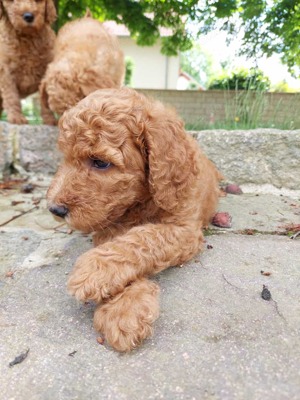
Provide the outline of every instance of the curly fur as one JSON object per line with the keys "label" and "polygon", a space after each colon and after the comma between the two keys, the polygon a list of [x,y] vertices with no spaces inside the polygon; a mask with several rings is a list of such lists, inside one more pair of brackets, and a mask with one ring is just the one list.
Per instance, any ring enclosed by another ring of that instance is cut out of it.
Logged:
{"label": "curly fur", "polygon": [[[195,140],[185,132],[183,124],[174,111],[166,107],[160,102],[149,99],[130,88],[97,90],[65,113],[60,120],[59,146],[64,155],[64,161],[53,180],[47,194],[50,210],[63,205],[68,211],[65,220],[72,228],[94,233],[94,248],[81,255],[77,260],[68,282],[68,289],[77,299],[83,301],[92,300],[99,304],[94,317],[94,326],[104,334],[108,342],[118,351],[129,351],[151,334],[153,323],[158,316],[158,286],[146,278],[171,266],[181,264],[190,259],[202,248],[203,240],[202,228],[207,226],[215,211],[219,195],[218,181],[223,177],[201,151]],[[112,163],[107,169],[101,170],[96,168],[93,159]]]}
{"label": "curly fur", "polygon": [[[42,0],[38,1],[30,0],[0,0],[0,114],[3,108],[7,113],[7,118],[10,123],[21,124],[27,123],[26,118],[22,115],[20,99],[25,97],[37,91],[42,78],[46,70],[48,63],[52,60],[55,37],[55,32],[51,29],[51,25],[56,18],[56,11],[52,0]],[[24,13],[30,13],[35,17],[31,23],[24,20]]]}
{"label": "curly fur", "polygon": [[73,106],[79,101],[92,92],[98,89],[105,88],[119,88],[122,84],[125,71],[124,57],[116,38],[108,33],[99,21],[86,16],[84,18],[70,22],[64,25],[58,34],[55,49],[55,54],[53,62],[48,66],[46,74],[41,84],[40,89],[43,107],[42,114],[45,123],[51,123],[51,114],[50,110],[60,115],[67,109]]}

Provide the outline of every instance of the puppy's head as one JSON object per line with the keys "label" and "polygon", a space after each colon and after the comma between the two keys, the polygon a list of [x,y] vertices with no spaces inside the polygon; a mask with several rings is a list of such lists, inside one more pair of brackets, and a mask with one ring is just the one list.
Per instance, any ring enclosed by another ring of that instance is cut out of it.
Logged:
{"label": "puppy's head", "polygon": [[7,19],[12,25],[16,31],[29,34],[33,34],[40,30],[46,23],[52,24],[56,18],[56,11],[53,0],[41,0],[37,1],[33,0],[0,0],[0,18],[3,17]]}
{"label": "puppy's head", "polygon": [[87,232],[96,231],[115,223],[129,210],[151,199],[156,206],[171,213],[185,200],[186,188],[197,173],[196,154],[186,137],[182,124],[174,112],[167,109],[160,102],[152,101],[128,88],[98,90],[85,98],[73,108],[64,113],[60,121],[59,149],[64,153],[64,162],[59,169],[48,191],[47,197],[50,211],[57,216],[65,218],[71,227]]}

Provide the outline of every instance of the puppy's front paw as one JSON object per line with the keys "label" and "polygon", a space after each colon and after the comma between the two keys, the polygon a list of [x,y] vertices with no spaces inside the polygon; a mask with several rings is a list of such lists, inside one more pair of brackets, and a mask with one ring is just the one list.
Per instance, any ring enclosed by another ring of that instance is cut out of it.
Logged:
{"label": "puppy's front paw", "polygon": [[92,300],[100,303],[105,298],[110,296],[109,283],[109,273],[108,269],[94,249],[92,249],[78,258],[76,262],[73,270],[69,278],[67,287],[70,294],[75,296],[77,300],[83,301]]}
{"label": "puppy's front paw", "polygon": [[155,283],[146,279],[141,279],[133,282],[120,293],[105,304],[97,306],[94,316],[94,326],[96,330],[101,332],[105,337],[106,341],[115,349],[121,352],[127,352],[137,347],[144,340],[152,335],[153,329],[152,325],[159,315],[159,288]]}
{"label": "puppy's front paw", "polygon": [[83,301],[92,300],[99,303],[123,290],[126,285],[133,279],[132,269],[126,267],[126,266],[115,263],[113,257],[106,257],[97,249],[91,249],[78,258],[68,281],[68,290],[70,294],[75,296],[78,300]]}
{"label": "puppy's front paw", "polygon": [[28,124],[28,122],[26,118],[21,114],[11,114],[7,116],[7,121],[12,124],[17,124],[19,125]]}

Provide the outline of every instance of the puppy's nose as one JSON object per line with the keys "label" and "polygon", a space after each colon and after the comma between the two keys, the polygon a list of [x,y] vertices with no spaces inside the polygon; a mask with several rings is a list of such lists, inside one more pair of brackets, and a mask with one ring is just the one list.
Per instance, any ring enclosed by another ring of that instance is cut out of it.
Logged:
{"label": "puppy's nose", "polygon": [[28,12],[27,12],[23,14],[23,19],[28,23],[32,23],[34,20],[34,15],[32,13]]}
{"label": "puppy's nose", "polygon": [[56,205],[49,208],[49,211],[55,215],[61,218],[63,218],[67,215],[69,211],[68,208],[62,205]]}

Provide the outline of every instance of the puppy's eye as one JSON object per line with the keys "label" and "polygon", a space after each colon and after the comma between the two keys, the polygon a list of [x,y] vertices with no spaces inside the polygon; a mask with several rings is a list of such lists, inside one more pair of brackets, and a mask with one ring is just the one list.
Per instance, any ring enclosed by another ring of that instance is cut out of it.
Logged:
{"label": "puppy's eye", "polygon": [[97,159],[93,159],[91,160],[92,162],[92,166],[98,169],[102,169],[101,170],[109,168],[111,165],[111,163],[103,161],[104,160]]}

